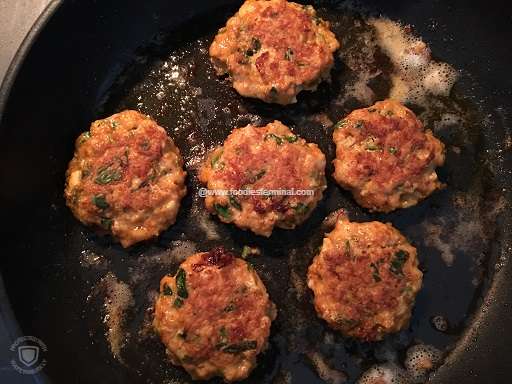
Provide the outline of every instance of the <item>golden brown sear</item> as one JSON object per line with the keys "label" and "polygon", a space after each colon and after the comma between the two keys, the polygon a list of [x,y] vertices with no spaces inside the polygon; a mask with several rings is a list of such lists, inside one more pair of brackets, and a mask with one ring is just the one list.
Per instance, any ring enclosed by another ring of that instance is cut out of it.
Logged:
{"label": "golden brown sear", "polygon": [[317,312],[331,327],[340,331],[347,336],[369,341],[381,340],[386,334],[396,332],[407,326],[416,295],[422,285],[422,274],[417,267],[418,263],[415,248],[409,244],[403,235],[389,224],[377,222],[353,223],[343,216],[338,219],[335,229],[325,237],[320,252],[314,259],[308,271],[308,285],[314,293],[314,304]]}
{"label": "golden brown sear", "polygon": [[86,225],[91,225],[111,234],[120,241],[123,247],[127,247],[137,242],[157,236],[163,230],[175,222],[181,200],[186,193],[185,181],[186,173],[183,169],[183,161],[179,151],[164,129],[149,117],[135,111],[127,110],[104,119],[93,122],[89,131],[80,135],[76,141],[75,154],[68,167],[65,191],[66,202],[76,217]]}
{"label": "golden brown sear", "polygon": [[257,98],[269,103],[288,104],[296,102],[296,95],[302,90],[315,90],[321,81],[329,78],[334,61],[332,53],[340,47],[335,35],[329,30],[329,23],[318,17],[313,7],[309,5],[303,5],[283,0],[247,0],[233,17],[229,19],[226,26],[219,31],[210,48],[210,56],[218,74],[230,74],[234,88],[243,96]]}
{"label": "golden brown sear", "polygon": [[344,188],[350,190],[359,204],[373,211],[388,212],[396,209],[413,206],[436,190],[442,188],[443,184],[438,179],[435,168],[442,165],[445,159],[443,143],[433,136],[432,132],[424,129],[422,124],[412,111],[394,100],[386,100],[377,103],[371,107],[355,110],[337,124],[333,136],[336,147],[336,153],[334,178]]}
{"label": "golden brown sear", "polygon": [[160,283],[160,294],[156,300],[155,309],[154,325],[163,342],[172,363],[181,366],[195,379],[205,380],[218,375],[229,382],[246,379],[256,365],[257,355],[267,347],[271,323],[276,317],[276,307],[270,300],[265,287],[255,271],[250,264],[219,247],[209,252],[199,253],[189,257],[181,264],[175,276],[165,276]]}
{"label": "golden brown sear", "polygon": [[249,229],[259,235],[270,236],[275,226],[287,229],[291,229],[306,220],[321,199],[323,191],[326,187],[325,170],[325,157],[316,144],[308,143],[294,134],[290,129],[277,120],[263,127],[258,127],[251,125],[233,130],[222,146],[217,148],[210,153],[202,167],[199,174],[200,181],[206,184],[210,191],[238,191],[238,195],[210,195],[205,198],[206,208],[226,223],[233,223],[240,228]]}

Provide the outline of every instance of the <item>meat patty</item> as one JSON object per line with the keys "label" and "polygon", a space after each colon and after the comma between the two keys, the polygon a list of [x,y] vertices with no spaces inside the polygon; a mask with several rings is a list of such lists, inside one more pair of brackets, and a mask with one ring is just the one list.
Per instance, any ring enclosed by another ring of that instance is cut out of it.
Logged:
{"label": "meat patty", "polygon": [[341,215],[336,224],[335,229],[325,237],[320,252],[314,259],[308,271],[308,285],[314,293],[314,303],[317,313],[333,328],[340,331],[346,336],[373,342],[382,339],[386,334],[399,331],[408,324],[416,295],[422,285],[422,273],[417,267],[418,263],[415,248],[407,242],[406,238],[390,224],[378,222],[353,223]]}
{"label": "meat patty", "polygon": [[245,261],[236,257],[222,248],[216,248],[209,252],[199,253],[189,257],[181,264],[175,276],[166,275],[160,282],[160,294],[156,300],[155,309],[154,325],[162,341],[173,364],[182,366],[195,379],[205,380],[218,375],[229,382],[247,378],[256,365],[257,355],[267,347],[271,323],[276,317],[276,307],[270,300],[265,287],[252,266]]}
{"label": "meat patty", "polygon": [[89,131],[82,133],[76,141],[75,154],[68,167],[65,191],[66,203],[76,217],[85,224],[93,226],[111,234],[120,241],[123,247],[127,247],[137,242],[157,236],[162,231],[175,222],[181,200],[186,194],[185,180],[186,174],[180,152],[164,129],[149,117],[135,111],[127,110],[104,119],[93,122]]}
{"label": "meat patty", "polygon": [[334,178],[342,187],[351,191],[357,202],[372,211],[388,212],[396,209],[413,206],[436,190],[443,187],[437,176],[435,167],[443,165],[445,159],[443,143],[433,136],[432,132],[424,129],[422,124],[412,111],[392,99],[375,103],[372,107],[355,110],[337,124],[333,136],[336,147],[336,153]]}
{"label": "meat patty", "polygon": [[329,78],[334,61],[333,54],[339,47],[339,42],[329,28],[329,23],[318,17],[313,7],[309,5],[303,5],[283,0],[247,0],[233,17],[229,19],[226,26],[219,31],[210,48],[210,56],[218,74],[230,74],[234,88],[243,96],[257,98],[269,103],[288,104],[296,102],[296,95],[302,90],[314,90],[322,80]]}
{"label": "meat patty", "polygon": [[218,216],[223,222],[232,223],[243,229],[249,229],[259,235],[270,236],[275,226],[287,229],[291,229],[306,220],[321,199],[323,191],[326,187],[325,170],[325,157],[316,144],[308,143],[294,134],[290,129],[277,120],[263,127],[248,126],[234,129],[222,146],[212,151],[201,168],[199,176],[200,181],[206,184],[210,191],[239,191],[239,195],[210,195],[206,197],[205,202],[207,209]]}

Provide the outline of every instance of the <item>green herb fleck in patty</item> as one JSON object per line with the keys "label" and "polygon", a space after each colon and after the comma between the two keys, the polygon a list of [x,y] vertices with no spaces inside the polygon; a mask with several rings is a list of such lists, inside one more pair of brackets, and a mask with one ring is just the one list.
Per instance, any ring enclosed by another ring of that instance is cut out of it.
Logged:
{"label": "green herb fleck in patty", "polygon": [[177,297],[174,302],[173,305],[176,308],[181,308],[183,306],[184,302],[180,297]]}
{"label": "green herb fleck in patty", "polygon": [[211,161],[211,165],[212,169],[216,170],[218,169],[222,169],[224,164],[223,163],[219,161],[223,153],[223,151],[221,150],[213,156],[212,155]]}
{"label": "green herb fleck in patty", "polygon": [[373,271],[372,276],[375,282],[379,282],[383,279],[381,279],[378,267],[375,263],[371,263],[370,265]]}
{"label": "green herb fleck in patty", "polygon": [[250,246],[245,245],[243,248],[241,255],[242,258],[244,259],[248,257],[251,254],[252,250]]}
{"label": "green herb fleck in patty", "polygon": [[358,129],[362,129],[364,126],[364,121],[362,120],[358,120],[354,125],[355,128]]}
{"label": "green herb fleck in patty", "polygon": [[85,131],[87,132],[84,132],[80,135],[79,144],[83,144],[86,141],[91,138],[91,133],[89,131]]}
{"label": "green herb fleck in patty", "polygon": [[294,54],[292,49],[290,48],[288,48],[285,53],[284,56],[285,60],[292,61],[293,57]]}
{"label": "green herb fleck in patty", "polygon": [[110,166],[106,166],[99,169],[97,174],[96,176],[95,183],[97,184],[104,185],[109,184],[113,182],[121,180],[122,176],[120,172],[118,170],[112,169],[111,170]]}
{"label": "green herb fleck in patty", "polygon": [[366,150],[371,151],[379,151],[381,149],[380,146],[377,145],[373,143],[371,143],[366,146]]}
{"label": "green herb fleck in patty", "polygon": [[220,350],[227,345],[228,339],[228,334],[226,329],[223,325],[219,330],[219,341],[216,345],[216,347],[219,351]]}
{"label": "green herb fleck in patty", "polygon": [[274,139],[278,146],[283,144],[283,139],[279,136],[273,133],[269,133],[264,136],[264,140],[266,141],[269,139]]}
{"label": "green herb fleck in patty", "polygon": [[349,122],[345,119],[340,120],[339,122],[335,124],[334,129],[339,129],[345,127],[348,123]]}
{"label": "green herb fleck in patty", "polygon": [[403,269],[402,271],[403,266],[408,259],[409,257],[409,253],[403,250],[398,250],[395,254],[393,259],[390,264],[390,270],[393,274],[398,275],[403,275]]}
{"label": "green herb fleck in patty", "polygon": [[109,204],[108,204],[104,195],[95,195],[94,197],[93,195],[92,201],[98,208],[103,210],[109,208]]}
{"label": "green herb fleck in patty", "polygon": [[229,201],[231,205],[232,206],[238,210],[241,210],[242,208],[241,204],[235,196],[229,196]]}
{"label": "green herb fleck in patty", "polygon": [[309,210],[309,206],[305,204],[301,203],[299,203],[292,208],[294,209],[296,214],[301,215],[302,215],[306,214]]}
{"label": "green herb fleck in patty", "polygon": [[100,223],[103,228],[107,230],[111,230],[111,229],[113,223],[112,219],[108,218],[101,218]]}
{"label": "green herb fleck in patty", "polygon": [[239,343],[229,345],[223,348],[222,349],[223,352],[231,354],[236,354],[244,352],[249,350],[253,350],[257,348],[257,341],[255,340],[246,340]]}
{"label": "green herb fleck in patty", "polygon": [[246,50],[245,55],[248,57],[250,57],[257,53],[261,48],[261,43],[259,39],[253,37],[251,41],[251,43],[250,48]]}
{"label": "green herb fleck in patty", "polygon": [[297,141],[298,139],[298,137],[294,135],[290,135],[288,136],[284,136],[284,139],[290,143],[293,143]]}
{"label": "green herb fleck in patty", "polygon": [[186,285],[186,272],[181,268],[179,268],[177,273],[176,276],[176,280],[177,294],[182,298],[188,298],[188,293]]}
{"label": "green herb fleck in patty", "polygon": [[170,287],[166,284],[164,284],[163,289],[163,295],[167,296],[171,296],[173,293],[171,287]]}
{"label": "green herb fleck in patty", "polygon": [[231,217],[231,213],[229,209],[229,207],[219,204],[215,203],[217,204],[214,204],[214,208],[218,215],[225,218],[226,219],[230,219]]}

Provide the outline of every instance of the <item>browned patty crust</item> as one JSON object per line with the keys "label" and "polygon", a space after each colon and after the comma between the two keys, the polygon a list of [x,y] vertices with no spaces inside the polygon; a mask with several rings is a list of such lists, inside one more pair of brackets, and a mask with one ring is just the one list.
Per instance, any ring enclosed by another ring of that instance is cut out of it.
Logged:
{"label": "browned patty crust", "polygon": [[317,312],[331,327],[340,331],[347,336],[369,341],[381,340],[386,334],[399,331],[408,324],[416,295],[422,285],[422,274],[417,267],[418,263],[415,248],[409,244],[403,235],[389,224],[378,222],[352,223],[343,215],[338,221],[334,230],[325,237],[320,252],[314,259],[308,271],[308,285],[314,293],[314,304]]}
{"label": "browned patty crust", "polygon": [[76,217],[85,224],[94,226],[112,234],[125,247],[156,236],[175,221],[181,200],[186,193],[185,181],[186,173],[183,169],[183,162],[179,151],[164,129],[147,116],[135,111],[128,110],[92,123],[90,130],[80,135],[76,141],[75,154],[68,167],[65,192],[66,202]]}
{"label": "browned patty crust", "polygon": [[155,309],[154,325],[167,349],[167,353],[173,364],[182,366],[195,379],[208,379],[218,375],[228,382],[245,379],[256,365],[256,356],[266,348],[270,330],[271,323],[276,317],[275,305],[271,302],[262,282],[250,264],[221,248],[216,248],[209,252],[199,253],[189,257],[181,264],[176,276],[164,276],[160,283],[160,294],[156,300]]}
{"label": "browned patty crust", "polygon": [[[202,167],[199,174],[200,181],[206,184],[209,190],[224,190],[264,191],[283,190],[295,191],[295,195],[279,195],[267,196],[263,195],[207,196],[205,202],[207,209],[218,216],[223,222],[232,223],[243,229],[249,229],[259,235],[270,236],[274,227],[291,229],[306,220],[321,199],[323,191],[326,187],[325,170],[325,157],[316,144],[308,143],[296,135],[287,127],[277,120],[263,127],[250,126],[234,129],[222,146],[217,148],[210,153]],[[311,194],[296,194],[300,190]]]}
{"label": "browned patty crust", "polygon": [[375,103],[372,107],[355,110],[337,124],[333,136],[336,147],[336,153],[334,178],[344,188],[350,190],[359,204],[373,211],[389,212],[395,209],[413,206],[444,185],[438,180],[435,168],[442,165],[445,159],[443,143],[433,136],[431,130],[424,130],[423,125],[413,112],[393,99]]}
{"label": "browned patty crust", "polygon": [[296,95],[302,90],[314,90],[321,81],[328,78],[334,62],[333,52],[340,48],[335,36],[329,29],[329,23],[318,17],[313,7],[282,0],[247,0],[236,14],[228,20],[226,27],[220,29],[210,48],[210,55],[218,74],[228,73],[232,79],[234,88],[243,96],[258,98],[267,102],[288,104],[296,102]]}

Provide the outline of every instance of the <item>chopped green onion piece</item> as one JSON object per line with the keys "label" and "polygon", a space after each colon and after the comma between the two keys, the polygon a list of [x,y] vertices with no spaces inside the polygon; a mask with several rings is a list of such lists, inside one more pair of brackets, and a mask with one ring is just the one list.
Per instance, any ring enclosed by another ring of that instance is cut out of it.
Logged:
{"label": "chopped green onion piece", "polygon": [[403,266],[408,259],[409,257],[409,253],[403,250],[398,250],[395,254],[393,259],[391,262],[390,266],[390,270],[393,274],[398,275],[403,275],[403,269],[402,271]]}
{"label": "chopped green onion piece", "polygon": [[230,219],[231,217],[231,213],[229,209],[229,207],[221,205],[222,204],[214,204],[214,208],[219,216],[223,217],[226,219]]}
{"label": "chopped green onion piece", "polygon": [[176,308],[181,308],[183,306],[184,302],[180,297],[177,297],[174,302],[173,305]]}
{"label": "chopped green onion piece", "polygon": [[82,144],[89,139],[90,139],[91,135],[92,134],[88,131],[84,132],[80,135],[79,144]]}
{"label": "chopped green onion piece", "polygon": [[255,181],[260,179],[265,175],[266,171],[267,170],[261,170],[254,176],[255,180]]}
{"label": "chopped green onion piece", "polygon": [[177,294],[182,298],[188,298],[188,292],[186,286],[186,272],[181,268],[179,268],[177,273],[176,276],[176,280]]}
{"label": "chopped green onion piece", "polygon": [[379,282],[383,279],[381,279],[379,271],[377,266],[373,263],[370,264],[370,265],[373,270],[372,276],[375,282]]}
{"label": "chopped green onion piece", "polygon": [[104,195],[95,195],[94,197],[93,195],[92,201],[98,208],[103,210],[109,208],[109,204],[108,204]]}
{"label": "chopped green onion piece", "polygon": [[339,122],[335,124],[334,129],[339,129],[345,127],[348,123],[349,122],[345,119],[340,120]]}
{"label": "chopped green onion piece", "polygon": [[241,204],[240,203],[237,198],[233,196],[229,196],[229,201],[231,205],[232,206],[238,210],[241,210],[242,208]]}
{"label": "chopped green onion piece", "polygon": [[381,149],[378,145],[373,144],[369,144],[366,146],[366,150],[371,151],[377,151]]}
{"label": "chopped green onion piece", "polygon": [[297,205],[292,208],[294,209],[296,214],[301,215],[302,215],[306,214],[309,210],[309,206],[305,204],[301,203],[298,203]]}
{"label": "chopped green onion piece", "polygon": [[279,136],[273,133],[269,133],[264,136],[264,140],[267,141],[268,139],[272,139],[275,140],[278,145],[282,145],[283,141],[283,139]]}
{"label": "chopped green onion piece", "polygon": [[286,51],[284,56],[285,60],[292,61],[293,57],[294,54],[292,49],[290,48],[289,47]]}
{"label": "chopped green onion piece", "polygon": [[120,172],[116,170],[114,170],[107,166],[107,167],[100,168],[97,174],[95,181],[96,184],[104,185],[112,182],[121,180],[122,176]]}
{"label": "chopped green onion piece", "polygon": [[101,219],[100,223],[103,228],[109,230],[111,229],[113,223],[112,219],[108,218],[101,218]]}
{"label": "chopped green onion piece", "polygon": [[242,250],[241,257],[244,259],[248,257],[251,253],[252,251],[251,247],[247,246],[244,246]]}
{"label": "chopped green onion piece", "polygon": [[163,289],[163,295],[167,296],[171,296],[173,293],[171,287],[170,287],[166,284],[164,284]]}
{"label": "chopped green onion piece", "polygon": [[221,167],[222,163],[219,163],[219,161],[223,153],[222,149],[221,151],[220,151],[212,157],[211,162],[211,166],[214,170],[217,169],[221,169]]}

